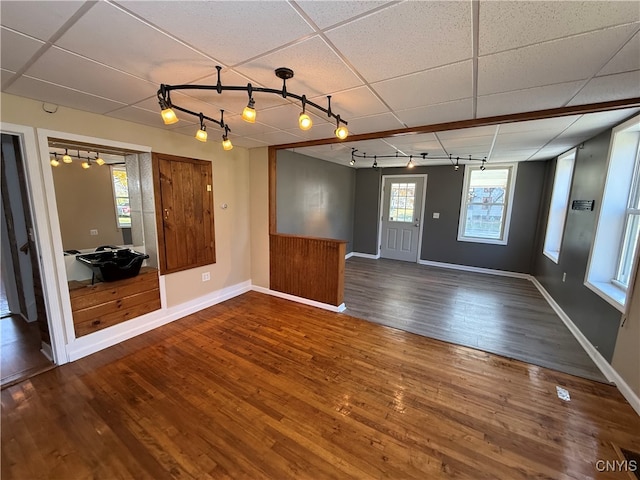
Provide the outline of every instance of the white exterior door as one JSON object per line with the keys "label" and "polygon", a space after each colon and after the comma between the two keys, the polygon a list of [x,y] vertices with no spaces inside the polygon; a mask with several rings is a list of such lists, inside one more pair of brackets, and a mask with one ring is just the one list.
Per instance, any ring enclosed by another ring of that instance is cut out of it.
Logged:
{"label": "white exterior door", "polygon": [[381,236],[380,257],[413,262],[417,262],[420,234],[425,177],[419,176],[411,177],[405,176],[399,177],[385,177],[383,184],[383,207],[381,223]]}

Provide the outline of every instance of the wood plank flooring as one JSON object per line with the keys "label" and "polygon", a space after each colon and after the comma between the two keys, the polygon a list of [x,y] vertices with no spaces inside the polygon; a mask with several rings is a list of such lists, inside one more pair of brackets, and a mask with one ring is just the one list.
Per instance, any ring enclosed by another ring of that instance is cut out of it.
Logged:
{"label": "wood plank flooring", "polygon": [[561,320],[529,280],[448,269],[383,259],[376,260],[353,257],[346,261],[345,276],[345,304],[349,315],[433,338],[490,352],[605,383],[606,379]]}
{"label": "wood plank flooring", "polygon": [[[299,479],[531,479],[627,478],[625,474],[596,471],[597,460],[617,460],[616,447],[640,452],[640,419],[614,387],[517,361],[254,292],[250,292],[70,364],[62,366],[2,391],[1,469],[2,479],[163,479],[168,478]],[[572,400],[566,403],[556,396],[556,384],[568,388]]]}

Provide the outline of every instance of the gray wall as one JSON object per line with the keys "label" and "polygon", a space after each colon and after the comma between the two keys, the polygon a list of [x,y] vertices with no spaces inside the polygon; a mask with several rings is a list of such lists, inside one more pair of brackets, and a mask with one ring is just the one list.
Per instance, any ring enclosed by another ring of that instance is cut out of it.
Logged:
{"label": "gray wall", "polygon": [[[593,211],[579,211],[569,209],[558,264],[554,263],[542,253],[546,225],[556,161],[547,162],[546,182],[548,186],[543,196],[541,207],[541,234],[537,242],[534,275],[587,338],[599,351],[608,362],[612,360],[621,314],[600,297],[583,285],[591,246],[594,237],[597,219],[597,208]],[[602,200],[611,132],[611,129],[583,143],[584,148],[577,150],[573,179],[570,194],[570,202],[574,200],[595,200],[597,205]],[[566,281],[562,283],[562,276],[566,271]]]}
{"label": "gray wall", "polygon": [[356,174],[354,169],[293,152],[280,149],[277,159],[277,232],[319,237],[348,240],[346,252],[353,252],[353,236],[355,189]]}
{"label": "gray wall", "polygon": [[[457,234],[464,174],[463,168],[456,172],[451,166],[419,167],[409,170],[405,168],[394,168],[380,169],[376,175],[374,169],[359,169],[357,173],[355,225],[354,239],[359,239],[355,244],[355,252],[377,254],[376,245],[366,238],[377,239],[379,215],[370,214],[375,190],[376,206],[379,201],[379,176],[398,174],[427,174],[427,190],[423,228],[423,241],[420,259],[439,262],[526,273],[531,272],[534,245],[539,212],[539,205],[544,183],[545,162],[522,162],[518,166],[508,246],[457,241]],[[440,219],[433,219],[433,212],[440,213]]]}

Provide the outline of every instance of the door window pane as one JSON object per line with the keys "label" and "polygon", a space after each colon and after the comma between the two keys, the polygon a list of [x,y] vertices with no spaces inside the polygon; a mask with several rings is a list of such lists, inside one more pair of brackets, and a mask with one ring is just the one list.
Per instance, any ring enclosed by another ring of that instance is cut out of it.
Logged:
{"label": "door window pane", "polygon": [[390,197],[388,217],[388,221],[403,222],[412,222],[414,217],[414,210],[416,186],[416,182],[406,182],[404,183],[391,183]]}

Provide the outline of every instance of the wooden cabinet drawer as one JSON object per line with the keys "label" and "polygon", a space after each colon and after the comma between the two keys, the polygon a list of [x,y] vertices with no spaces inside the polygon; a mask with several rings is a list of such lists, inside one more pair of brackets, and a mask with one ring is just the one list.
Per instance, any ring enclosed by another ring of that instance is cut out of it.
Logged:
{"label": "wooden cabinet drawer", "polygon": [[99,283],[91,285],[89,281],[79,282],[70,282],[69,286],[74,325],[76,337],[82,336],[159,309],[160,305],[159,279],[157,270],[149,267],[143,267],[140,274],[133,278],[112,282]]}

